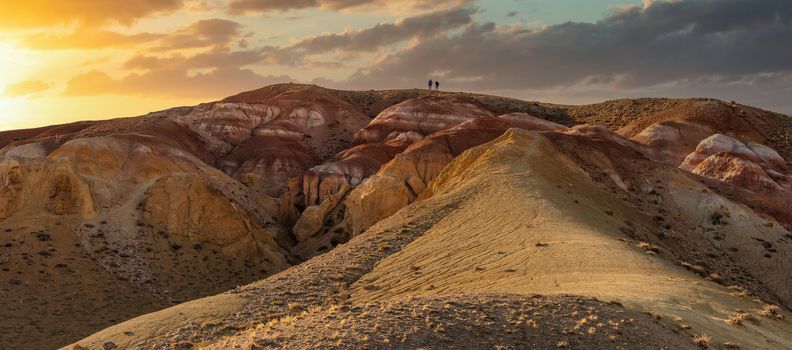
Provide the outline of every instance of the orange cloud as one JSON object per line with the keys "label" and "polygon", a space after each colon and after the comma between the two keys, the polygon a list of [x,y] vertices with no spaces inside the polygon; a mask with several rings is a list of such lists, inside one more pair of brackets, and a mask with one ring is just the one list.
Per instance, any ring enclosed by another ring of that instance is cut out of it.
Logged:
{"label": "orange cloud", "polygon": [[112,47],[126,47],[135,46],[161,38],[162,34],[143,33],[127,35],[109,31],[85,27],[80,27],[75,32],[63,35],[37,34],[27,37],[22,40],[22,44],[30,48],[42,50],[77,49],[98,49]]}
{"label": "orange cloud", "polygon": [[283,75],[279,76],[266,76],[260,75],[248,69],[230,68],[217,68],[207,73],[202,73],[190,76],[184,70],[161,70],[140,74],[132,74],[116,80],[101,72],[93,71],[71,79],[65,92],[69,96],[90,96],[106,94],[167,97],[208,98],[220,98],[241,91],[271,84],[293,81],[291,77]]}
{"label": "orange cloud", "polygon": [[3,92],[3,95],[11,97],[15,97],[29,95],[48,90],[50,87],[50,85],[41,81],[35,80],[29,81],[24,81],[6,86]]}
{"label": "orange cloud", "polygon": [[115,22],[128,25],[138,19],[152,14],[171,11],[181,8],[183,4],[182,0],[46,0],[25,0],[21,1],[0,1],[0,27],[11,28],[45,27],[76,22],[84,23],[99,24],[107,22]]}
{"label": "orange cloud", "polygon": [[132,34],[123,34],[98,28],[92,25],[82,25],[76,28],[74,32],[63,34],[40,33],[32,34],[21,39],[22,44],[29,48],[41,50],[83,49],[122,48],[128,47],[141,48],[150,43],[147,48],[156,51],[163,51],[198,48],[215,47],[225,47],[242,40],[241,25],[233,21],[221,19],[207,19],[197,21],[185,27],[170,33],[151,33],[147,32]]}
{"label": "orange cloud", "polygon": [[97,95],[102,93],[102,91],[109,90],[116,82],[107,74],[93,69],[92,71],[76,76],[70,79],[67,84],[67,89],[65,90],[65,94],[71,96],[76,96]]}
{"label": "orange cloud", "polygon": [[169,50],[215,46],[224,46],[240,38],[241,35],[239,31],[241,26],[239,23],[233,21],[221,19],[207,19],[195,22],[185,28],[180,30],[165,38],[162,44],[158,49],[163,50]]}
{"label": "orange cloud", "polygon": [[247,13],[296,10],[308,8],[319,8],[327,10],[361,10],[365,11],[386,10],[392,12],[400,12],[418,10],[425,10],[451,7],[471,3],[471,0],[405,0],[401,1],[385,0],[233,0],[229,6],[229,11],[233,13]]}

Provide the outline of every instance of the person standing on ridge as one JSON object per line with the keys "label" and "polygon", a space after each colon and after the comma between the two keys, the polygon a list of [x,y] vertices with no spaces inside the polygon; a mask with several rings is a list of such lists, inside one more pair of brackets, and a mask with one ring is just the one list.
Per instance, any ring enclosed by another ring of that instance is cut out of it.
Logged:
{"label": "person standing on ridge", "polygon": [[433,81],[430,79],[428,82],[429,90],[432,90]]}
{"label": "person standing on ridge", "polygon": [[[439,87],[440,83],[439,81],[435,81],[435,89],[439,91]],[[430,88],[431,90],[431,87]]]}

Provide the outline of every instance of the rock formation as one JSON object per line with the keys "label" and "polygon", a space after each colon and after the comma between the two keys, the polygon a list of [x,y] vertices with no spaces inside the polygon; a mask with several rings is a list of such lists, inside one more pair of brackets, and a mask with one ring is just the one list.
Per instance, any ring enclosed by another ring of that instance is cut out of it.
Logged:
{"label": "rock formation", "polygon": [[0,220],[6,219],[13,216],[64,215],[76,215],[83,218],[89,218],[95,215],[95,205],[88,185],[79,178],[66,163],[60,161],[44,159],[31,159],[10,158],[0,160]]}
{"label": "rock formation", "polygon": [[785,161],[779,154],[769,147],[752,142],[744,143],[734,138],[720,134],[714,134],[700,142],[695,151],[689,154],[681,164],[680,168],[705,176],[725,182],[731,183],[739,187],[755,192],[768,195],[776,195],[789,189],[788,172]]}
{"label": "rock formation", "polygon": [[224,254],[248,259],[262,259],[270,263],[262,265],[274,272],[285,268],[287,264],[282,251],[275,241],[273,235],[262,230],[245,215],[244,211],[236,206],[199,176],[194,174],[177,173],[159,178],[148,190],[143,209],[143,220],[157,228],[162,228],[172,234],[185,236],[193,241],[210,243],[221,248]]}
{"label": "rock formation", "polygon": [[376,222],[389,216],[414,201],[426,187],[452,159],[468,149],[490,141],[499,136],[509,128],[518,128],[542,131],[558,131],[566,128],[562,125],[542,120],[524,113],[512,113],[495,118],[489,117],[470,120],[455,127],[439,131],[412,145],[387,164],[375,175],[368,179],[351,193],[346,202],[345,225],[354,237]]}

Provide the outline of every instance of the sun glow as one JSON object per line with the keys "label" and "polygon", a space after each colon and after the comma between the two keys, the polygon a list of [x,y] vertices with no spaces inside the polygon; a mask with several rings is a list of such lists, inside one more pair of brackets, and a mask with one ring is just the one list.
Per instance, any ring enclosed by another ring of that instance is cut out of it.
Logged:
{"label": "sun glow", "polygon": [[27,78],[33,64],[28,51],[16,47],[13,42],[5,41],[0,41],[0,130],[6,130],[15,128],[21,126],[20,117],[24,111],[24,98],[11,96],[7,90],[9,86]]}
{"label": "sun glow", "polygon": [[6,41],[0,41],[0,87],[4,87],[17,81],[24,77],[24,75],[29,73],[29,68],[32,64],[28,51],[17,47],[12,42]]}
{"label": "sun glow", "polygon": [[18,116],[22,115],[23,111],[22,101],[18,98],[10,98],[0,97],[0,131],[4,130],[15,129],[25,124],[19,124]]}

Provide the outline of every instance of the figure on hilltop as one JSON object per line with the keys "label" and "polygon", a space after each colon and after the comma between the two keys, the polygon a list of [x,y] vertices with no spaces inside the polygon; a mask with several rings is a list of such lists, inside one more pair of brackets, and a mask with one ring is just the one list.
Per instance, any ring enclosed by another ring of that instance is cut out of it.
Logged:
{"label": "figure on hilltop", "polygon": [[429,90],[432,90],[433,81],[431,78],[429,81],[428,79],[428,84]]}
{"label": "figure on hilltop", "polygon": [[[440,83],[439,81],[435,81],[435,90],[438,90],[439,92],[439,87]],[[431,87],[430,88],[431,90]]]}

